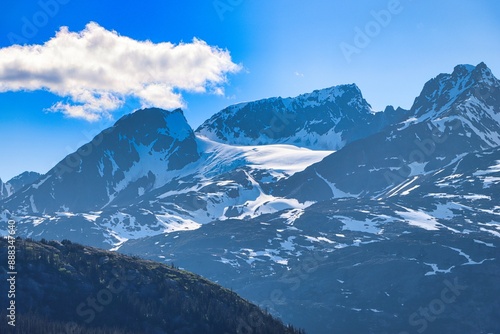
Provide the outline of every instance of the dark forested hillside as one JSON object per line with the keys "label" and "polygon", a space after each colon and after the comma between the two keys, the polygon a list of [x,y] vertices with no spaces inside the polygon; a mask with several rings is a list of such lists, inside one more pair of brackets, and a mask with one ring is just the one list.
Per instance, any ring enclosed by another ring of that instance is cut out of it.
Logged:
{"label": "dark forested hillside", "polygon": [[[9,326],[6,321],[7,285],[1,284],[2,312],[1,333],[209,333],[302,333],[274,318],[254,305],[241,298],[233,292],[188,272],[150,261],[84,246],[67,241],[59,242],[38,241],[16,239],[17,250],[16,314],[16,327]],[[0,258],[7,259],[7,240],[0,237]],[[8,270],[3,262],[0,268],[0,279],[5,283]]]}

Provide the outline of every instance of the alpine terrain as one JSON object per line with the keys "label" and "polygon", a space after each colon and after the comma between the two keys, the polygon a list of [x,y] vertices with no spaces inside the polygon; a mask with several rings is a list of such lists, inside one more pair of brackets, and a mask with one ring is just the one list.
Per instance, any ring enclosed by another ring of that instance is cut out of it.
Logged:
{"label": "alpine terrain", "polygon": [[[355,84],[332,87],[291,98],[278,97],[232,105],[210,117],[194,132],[180,110],[142,109],[126,116],[61,161],[44,175],[26,175],[1,184],[0,221],[15,220],[19,237],[71,241],[180,266],[230,289],[286,322],[312,333],[500,333],[500,205],[500,82],[483,62],[475,66],[458,64],[450,74],[441,74],[427,82],[409,110],[389,106],[382,111],[373,110]],[[258,332],[254,323],[249,331]]]}

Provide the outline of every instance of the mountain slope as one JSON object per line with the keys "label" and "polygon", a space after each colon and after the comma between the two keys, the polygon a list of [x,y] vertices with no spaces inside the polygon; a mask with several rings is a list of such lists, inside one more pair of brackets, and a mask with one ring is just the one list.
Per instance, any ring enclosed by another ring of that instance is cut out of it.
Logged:
{"label": "mountain slope", "polygon": [[13,190],[11,185],[8,183],[4,183],[0,178],[0,200],[1,200],[8,197],[13,194]]}
{"label": "mountain slope", "polygon": [[[402,331],[415,332],[425,324],[434,333],[496,333],[500,328],[497,320],[499,301],[493,297],[500,292],[497,282],[500,272],[498,211],[488,213],[463,207],[457,199],[432,201],[437,206],[429,205],[429,199],[414,203],[412,199],[393,199],[386,201],[359,199],[337,199],[321,202],[302,210],[290,209],[245,220],[226,220],[207,224],[194,231],[178,232],[125,242],[119,251],[132,253],[140,249],[142,255],[155,260],[174,261],[223,285],[232,287],[243,296],[268,309],[274,314],[305,328],[310,333],[398,333]],[[435,321],[421,321],[426,318],[418,312],[439,297],[448,284],[460,286],[453,302],[446,306],[446,311],[433,314]],[[462,199],[474,203],[474,199]],[[416,321],[409,322],[410,316]]]}
{"label": "mountain slope", "polygon": [[[192,231],[174,233],[127,241],[120,248],[120,252],[133,253],[140,249],[142,255],[155,260],[178,263],[226,286],[230,285],[241,295],[268,309],[274,314],[305,328],[310,333],[340,332],[353,333],[415,332],[425,327],[435,333],[497,333],[500,329],[497,319],[500,305],[495,296],[500,292],[497,282],[500,277],[500,255],[500,147],[477,153],[470,153],[439,171],[420,178],[416,186],[409,181],[378,199],[361,198],[336,198],[299,209],[287,209],[244,220],[234,219],[212,222]],[[436,307],[443,290],[450,286],[459,286],[452,303],[445,303],[446,312],[432,313],[432,321],[425,320],[425,308]]]}
{"label": "mountain slope", "polygon": [[353,84],[333,87],[316,91],[293,98],[272,98],[231,106],[214,115],[197,129],[196,133],[212,140],[235,145],[260,145],[284,143],[306,148],[328,150],[338,150],[348,143],[368,136],[383,129],[387,125],[403,119],[408,114],[405,110],[388,107],[384,113],[373,113],[370,106],[364,99],[358,87]]}
{"label": "mountain slope", "polygon": [[304,207],[295,200],[284,200],[267,195],[266,187],[277,180],[286,177],[302,170],[309,165],[320,160],[331,153],[330,151],[314,151],[287,145],[250,146],[238,147],[217,143],[201,138],[196,138],[197,144],[202,153],[199,160],[178,171],[163,186],[145,193],[133,202],[123,206],[110,206],[98,211],[62,211],[27,214],[18,211],[17,207],[5,205],[1,216],[2,220],[12,219],[16,220],[19,235],[58,240],[67,239],[99,247],[115,249],[127,240],[176,231],[196,229],[202,224],[218,219],[253,217],[264,212],[275,212],[285,208]]}
{"label": "mountain slope", "polygon": [[[54,326],[77,327],[87,333],[93,330],[138,333],[232,333],[250,329],[253,333],[300,333],[292,327],[286,327],[280,322],[230,291],[193,274],[157,263],[91,248],[68,242],[36,242],[18,239],[15,244],[18,250],[16,268],[21,275],[17,276],[16,295],[17,315],[26,317],[27,324],[32,317],[38,318],[41,326]],[[0,256],[7,257],[7,239],[0,238]],[[8,277],[6,269],[2,264],[0,276],[4,282]],[[2,301],[7,297],[7,286],[2,284]],[[1,325],[2,332],[8,333],[8,326],[4,320]],[[41,333],[44,327],[40,327],[31,333]],[[24,325],[18,322],[16,327],[20,330]]]}

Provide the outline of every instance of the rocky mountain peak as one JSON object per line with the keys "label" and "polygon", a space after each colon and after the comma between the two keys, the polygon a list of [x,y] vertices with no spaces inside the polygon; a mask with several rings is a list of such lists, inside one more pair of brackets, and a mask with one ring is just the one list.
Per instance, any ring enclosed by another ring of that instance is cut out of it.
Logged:
{"label": "rocky mountain peak", "polygon": [[118,120],[113,127],[113,131],[118,131],[122,137],[127,137],[146,141],[143,143],[149,143],[156,138],[157,134],[168,136],[181,141],[194,134],[192,130],[184,116],[183,111],[180,109],[169,111],[157,108],[148,108],[135,111],[135,112],[125,116]]}
{"label": "rocky mountain peak", "polygon": [[277,97],[230,106],[216,114],[206,121],[196,130],[198,134],[218,142],[241,145],[286,144],[315,149],[326,149],[335,150],[340,148],[346,143],[373,132],[373,128],[366,128],[373,118],[371,107],[363,97],[359,88],[354,84],[348,84],[321,89],[294,97],[283,98]]}
{"label": "rocky mountain peak", "polygon": [[[168,111],[156,108],[148,108],[139,110],[120,119],[111,127],[101,132],[94,139],[63,159],[40,180],[31,185],[27,190],[9,197],[7,202],[28,212],[36,212],[64,210],[79,210],[85,208],[99,209],[118,201],[128,201],[162,185],[179,170],[200,158],[195,137],[181,110]],[[80,189],[75,193],[74,188]]]}
{"label": "rocky mountain peak", "polygon": [[420,95],[416,98],[411,110],[415,117],[422,119],[437,117],[442,113],[448,111],[455,102],[464,100],[468,98],[472,95],[491,95],[490,89],[499,87],[498,80],[494,77],[491,71],[483,62],[476,66],[468,65],[457,65],[451,74],[441,74],[426,83]]}

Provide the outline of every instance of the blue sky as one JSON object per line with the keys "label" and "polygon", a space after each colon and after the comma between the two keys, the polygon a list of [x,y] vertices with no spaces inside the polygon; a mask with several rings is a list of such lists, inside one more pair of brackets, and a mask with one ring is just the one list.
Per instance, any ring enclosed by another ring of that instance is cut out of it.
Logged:
{"label": "blue sky", "polygon": [[[228,80],[216,84],[225,91],[223,95],[211,93],[211,85],[204,94],[192,90],[175,89],[174,93],[180,94],[188,121],[195,128],[213,114],[231,104],[274,96],[291,96],[339,84],[356,83],[374,110],[381,110],[388,104],[409,108],[426,81],[440,73],[452,71],[455,65],[466,63],[475,65],[484,60],[496,76],[500,76],[500,4],[497,0],[460,1],[394,0],[347,1],[223,0],[149,1],[142,3],[135,1],[43,0],[35,1],[1,2],[0,7],[0,52],[14,43],[41,45],[53,38],[61,26],[67,26],[70,32],[81,32],[92,21],[104,29],[137,41],[181,43],[191,43],[196,38],[228,52],[232,63],[240,66],[240,70],[228,70],[220,75]],[[0,176],[4,181],[26,170],[45,173],[56,163],[124,114],[140,106],[140,102],[133,98],[127,99],[127,103],[111,111],[108,116],[92,122],[60,112],[47,112],[57,102],[71,102],[69,97],[38,89],[31,91],[5,89],[0,95]],[[36,23],[34,31],[24,26]],[[360,39],[359,31],[368,36]]]}

